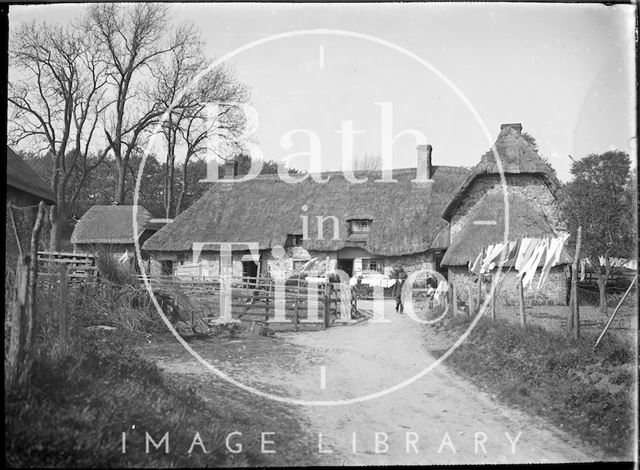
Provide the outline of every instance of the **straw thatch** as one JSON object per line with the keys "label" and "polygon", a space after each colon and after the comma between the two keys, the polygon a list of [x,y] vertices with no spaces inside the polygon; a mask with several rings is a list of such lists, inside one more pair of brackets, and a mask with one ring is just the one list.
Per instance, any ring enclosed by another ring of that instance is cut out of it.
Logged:
{"label": "straw thatch", "polygon": [[[134,244],[133,217],[133,206],[98,205],[94,205],[85,213],[77,223],[71,237],[71,244]],[[138,230],[138,236],[142,234],[152,216],[144,207],[138,206],[136,222]]]}
{"label": "straw thatch", "polygon": [[7,186],[33,197],[33,199],[45,201],[48,204],[55,204],[55,198],[48,184],[25,162],[7,145],[6,159],[7,169]]}
{"label": "straw thatch", "polygon": [[[355,174],[359,178],[368,177],[368,182],[357,184],[347,181],[341,173],[324,173],[331,179],[325,184],[318,183],[309,178],[298,184],[285,183],[276,175],[264,175],[248,181],[230,184],[221,181],[208,190],[203,197],[169,224],[148,239],[144,245],[144,250],[178,252],[191,250],[194,242],[227,243],[256,242],[262,250],[285,244],[287,234],[303,234],[302,216],[308,216],[310,240],[303,241],[303,247],[309,250],[335,251],[347,246],[361,246],[374,255],[393,256],[423,252],[431,248],[432,241],[446,224],[439,216],[460,183],[468,175],[468,170],[456,167],[434,166],[432,182],[412,183],[416,175],[416,169],[393,170],[396,183],[373,182],[381,177],[379,172],[363,172]],[[348,219],[371,219],[370,232],[363,247],[361,240],[349,240]],[[324,225],[323,239],[319,240],[317,234],[317,216],[325,217],[336,216],[339,222],[339,240],[333,240],[333,221],[327,219]]]}
{"label": "straw thatch", "polygon": [[[554,194],[559,183],[552,168],[542,159],[533,146],[521,133],[521,124],[502,125],[503,127],[494,145],[499,156],[503,171],[505,175],[514,174],[535,174],[543,176],[543,180]],[[501,174],[494,153],[491,149],[482,156],[481,160],[472,170],[457,191],[442,213],[443,218],[450,221],[456,208],[464,198],[475,179],[482,175]]]}
{"label": "straw thatch", "polygon": [[[441,262],[442,266],[460,266],[474,261],[483,248],[491,244],[504,242],[505,238],[505,208],[504,195],[501,190],[484,195],[470,211],[463,227],[454,237]],[[540,208],[516,194],[509,193],[508,197],[509,207],[509,231],[507,235],[507,240],[516,240],[522,237],[554,237],[556,233]],[[496,221],[496,225],[486,225],[474,224],[475,221]],[[562,258],[561,263],[568,263],[572,260],[567,255]]]}

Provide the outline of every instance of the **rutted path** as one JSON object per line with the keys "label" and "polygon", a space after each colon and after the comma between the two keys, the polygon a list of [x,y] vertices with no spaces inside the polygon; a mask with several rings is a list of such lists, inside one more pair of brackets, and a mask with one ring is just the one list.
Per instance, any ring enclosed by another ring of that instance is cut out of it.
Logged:
{"label": "rutted path", "polygon": [[[315,436],[322,435],[321,463],[359,465],[564,462],[601,460],[602,455],[543,420],[499,404],[489,396],[448,369],[445,363],[401,390],[367,401],[342,406],[302,406],[298,408],[311,422],[308,432]],[[344,400],[377,392],[405,381],[436,360],[425,348],[425,328],[404,315],[396,315],[390,302],[385,310],[389,323],[366,322],[352,327],[337,327],[318,332],[284,333],[256,353],[247,350],[252,339],[229,342],[234,347],[225,354],[210,350],[206,343],[195,347],[203,356],[238,380],[260,389],[302,400]],[[177,347],[178,354],[163,357],[149,351],[148,355],[169,373],[211,374]],[[322,367],[326,378],[322,389]]]}

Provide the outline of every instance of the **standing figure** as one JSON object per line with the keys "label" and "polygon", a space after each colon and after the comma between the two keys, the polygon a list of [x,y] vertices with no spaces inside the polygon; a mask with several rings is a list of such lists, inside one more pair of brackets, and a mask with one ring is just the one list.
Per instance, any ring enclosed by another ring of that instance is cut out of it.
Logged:
{"label": "standing figure", "polygon": [[396,306],[395,308],[398,313],[402,314],[403,312],[402,290],[404,285],[405,279],[404,272],[399,269],[396,273],[396,281],[394,285],[394,294],[396,301]]}

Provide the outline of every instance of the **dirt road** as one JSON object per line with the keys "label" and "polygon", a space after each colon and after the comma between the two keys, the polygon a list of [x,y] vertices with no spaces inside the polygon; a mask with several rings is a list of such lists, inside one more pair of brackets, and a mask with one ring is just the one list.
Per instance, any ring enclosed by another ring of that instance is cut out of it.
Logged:
{"label": "dirt road", "polygon": [[[600,460],[600,454],[543,420],[506,407],[448,369],[445,363],[401,390],[379,398],[342,406],[301,406],[297,408],[309,419],[309,430],[319,447],[321,463],[359,465],[565,462]],[[226,350],[200,345],[196,349],[214,364],[237,379],[257,388],[303,400],[345,400],[381,391],[412,377],[435,360],[426,347],[430,338],[426,327],[419,325],[405,315],[396,315],[390,302],[384,309],[390,323],[366,322],[355,326],[331,328],[321,332],[284,333],[252,352],[249,339],[230,341]],[[168,373],[209,373],[180,351],[178,355],[151,355]]]}

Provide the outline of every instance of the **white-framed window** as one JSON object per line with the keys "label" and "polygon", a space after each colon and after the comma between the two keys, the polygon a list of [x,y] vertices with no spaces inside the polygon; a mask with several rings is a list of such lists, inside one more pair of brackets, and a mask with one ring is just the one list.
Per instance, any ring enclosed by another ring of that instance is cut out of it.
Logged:
{"label": "white-framed window", "polygon": [[350,233],[368,233],[370,229],[371,221],[370,219],[353,219],[349,221],[349,229]]}
{"label": "white-framed window", "polygon": [[384,259],[378,258],[380,259],[371,259],[364,258],[362,261],[362,270],[371,270],[380,272],[384,272],[384,265],[385,267]]}

